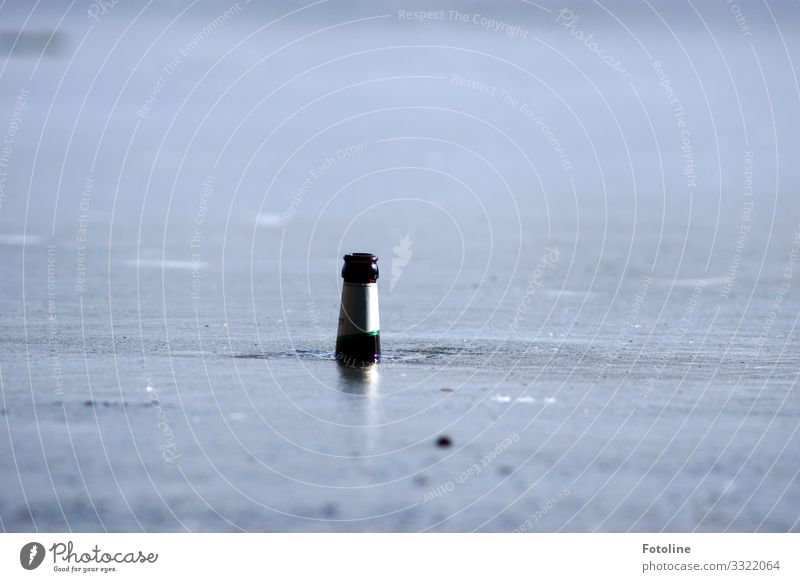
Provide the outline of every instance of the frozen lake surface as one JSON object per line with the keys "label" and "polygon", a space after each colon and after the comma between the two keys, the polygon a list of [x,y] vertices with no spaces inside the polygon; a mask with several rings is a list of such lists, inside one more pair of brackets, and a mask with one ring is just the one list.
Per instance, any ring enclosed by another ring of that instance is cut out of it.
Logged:
{"label": "frozen lake surface", "polygon": [[[267,7],[243,2],[75,4],[72,9],[9,1],[0,6],[0,302],[0,528],[13,531],[800,531],[799,353],[800,251],[798,32],[800,9],[796,3],[741,4],[595,3],[465,2],[420,16],[427,3],[293,2]],[[366,372],[340,369],[333,359],[342,254],[365,250],[379,255],[383,364]]]}

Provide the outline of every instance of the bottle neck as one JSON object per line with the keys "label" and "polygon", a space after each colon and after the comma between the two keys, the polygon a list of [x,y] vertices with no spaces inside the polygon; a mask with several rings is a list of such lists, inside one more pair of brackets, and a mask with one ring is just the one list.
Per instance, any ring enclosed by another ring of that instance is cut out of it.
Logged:
{"label": "bottle neck", "polygon": [[363,283],[358,283],[344,282],[342,290],[342,297],[337,338],[364,335],[376,335],[380,330],[377,282]]}

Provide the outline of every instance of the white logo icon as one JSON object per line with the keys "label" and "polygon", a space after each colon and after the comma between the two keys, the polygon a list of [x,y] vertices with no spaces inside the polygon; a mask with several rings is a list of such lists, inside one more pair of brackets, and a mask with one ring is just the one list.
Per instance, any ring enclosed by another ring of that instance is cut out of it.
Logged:
{"label": "white logo icon", "polygon": [[413,241],[407,233],[401,239],[398,245],[393,248],[393,257],[391,263],[391,275],[390,292],[393,291],[402,274],[404,268],[408,265],[413,253],[411,247]]}

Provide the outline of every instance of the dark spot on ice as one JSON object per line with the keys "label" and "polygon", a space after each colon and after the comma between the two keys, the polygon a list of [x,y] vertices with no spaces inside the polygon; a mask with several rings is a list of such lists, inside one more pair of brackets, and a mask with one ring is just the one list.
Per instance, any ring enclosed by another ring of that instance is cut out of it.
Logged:
{"label": "dark spot on ice", "polygon": [[128,404],[122,401],[94,400],[87,400],[84,402],[84,406],[97,408],[126,407]]}
{"label": "dark spot on ice", "polygon": [[484,355],[487,349],[476,346],[440,346],[425,348],[423,348],[416,350],[416,353],[425,357],[436,359],[448,356],[465,355]]}
{"label": "dark spot on ice", "polygon": [[448,448],[452,445],[452,441],[450,437],[446,435],[443,435],[438,438],[435,445],[441,448]]}
{"label": "dark spot on ice", "polygon": [[429,482],[429,481],[427,477],[423,475],[416,475],[413,479],[413,483],[417,486],[422,487],[426,486]]}
{"label": "dark spot on ice", "polygon": [[513,472],[513,467],[508,465],[503,465],[498,468],[498,474],[505,476],[511,475]]}
{"label": "dark spot on ice", "polygon": [[232,358],[241,359],[268,359],[293,358],[315,360],[336,360],[334,352],[321,351],[317,350],[294,350],[296,351],[274,352],[267,352],[265,351],[253,353],[249,353],[233,354]]}
{"label": "dark spot on ice", "polygon": [[454,389],[452,388],[441,388],[440,390],[443,392],[449,393],[454,392]]}
{"label": "dark spot on ice", "polygon": [[[448,362],[459,356],[478,356],[485,355],[486,351],[484,348],[467,346],[439,346],[435,347],[396,351],[392,353],[381,355],[381,364],[388,364],[387,368],[395,364],[406,363],[411,364],[415,363]],[[296,349],[285,351],[255,351],[251,353],[237,353],[230,355],[237,359],[276,359],[291,358],[303,360],[336,360],[335,352],[322,350],[304,349]]]}
{"label": "dark spot on ice", "polygon": [[47,30],[22,31],[18,30],[1,30],[0,35],[0,54],[8,55],[13,57],[17,56],[40,55],[52,56],[61,53],[66,44],[66,34],[57,31]]}
{"label": "dark spot on ice", "polygon": [[33,517],[30,511],[26,508],[22,508],[17,510],[15,518],[16,522],[29,523],[33,524]]}
{"label": "dark spot on ice", "polygon": [[323,506],[322,511],[323,515],[326,517],[332,518],[338,515],[338,506],[334,503],[327,503]]}

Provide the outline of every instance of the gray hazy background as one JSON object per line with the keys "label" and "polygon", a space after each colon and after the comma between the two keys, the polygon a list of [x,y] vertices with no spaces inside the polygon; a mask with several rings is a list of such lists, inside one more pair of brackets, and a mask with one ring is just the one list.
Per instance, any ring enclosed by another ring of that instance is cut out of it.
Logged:
{"label": "gray hazy background", "polygon": [[[797,332],[800,240],[798,37],[800,6],[792,2],[465,2],[431,6],[421,2],[98,2],[0,4],[0,475],[0,527],[8,531],[628,531],[797,531],[800,527],[800,457]],[[366,250],[379,255],[384,365],[366,374],[342,372],[332,359],[343,253]],[[435,445],[442,434],[453,440],[449,449]],[[420,22],[416,10],[441,10]]]}

